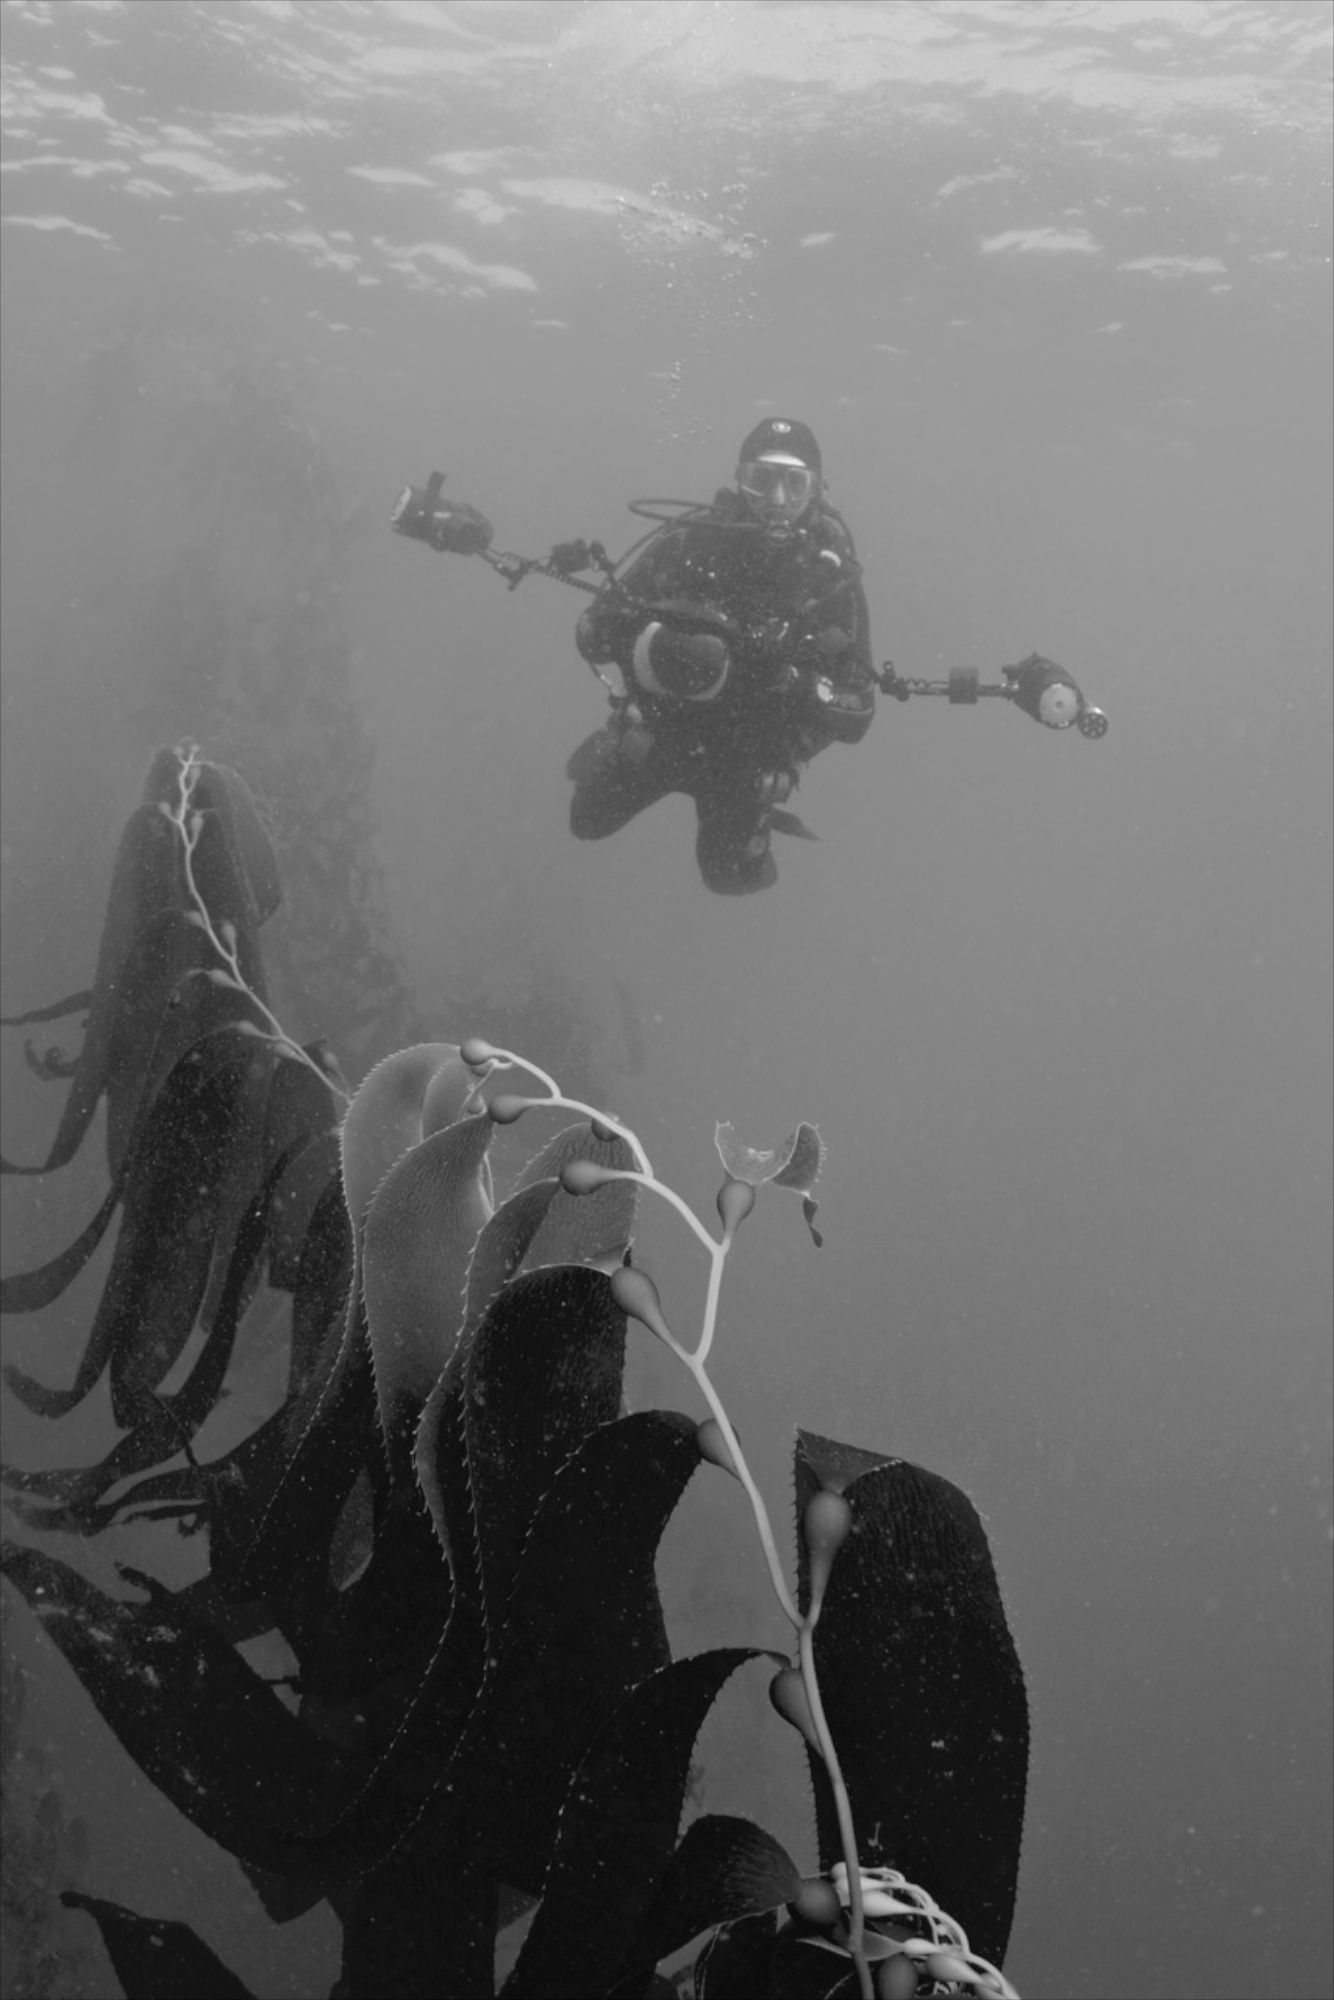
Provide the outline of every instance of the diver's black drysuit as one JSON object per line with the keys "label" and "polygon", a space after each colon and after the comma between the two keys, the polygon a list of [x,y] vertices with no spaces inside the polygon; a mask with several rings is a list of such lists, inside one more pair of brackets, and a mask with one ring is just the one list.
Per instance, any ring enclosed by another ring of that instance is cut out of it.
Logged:
{"label": "diver's black drysuit", "polygon": [[[692,796],[698,815],[697,857],[704,882],[717,893],[745,893],[769,886],[777,876],[769,842],[772,830],[804,832],[799,821],[779,809],[806,762],[832,741],[860,741],[875,711],[868,613],[851,535],[838,513],[817,499],[785,541],[772,542],[734,489],[721,489],[710,508],[660,529],[611,589],[589,606],[578,623],[577,646],[592,665],[617,664],[626,685],[611,721],[577,748],[567,767],[574,784],[570,828],[578,839],[603,839],[669,792]],[[724,646],[715,643],[706,669],[659,677],[645,643],[657,621],[677,630],[705,607],[725,615],[733,628]],[[644,609],[648,604],[676,606],[676,616]]]}

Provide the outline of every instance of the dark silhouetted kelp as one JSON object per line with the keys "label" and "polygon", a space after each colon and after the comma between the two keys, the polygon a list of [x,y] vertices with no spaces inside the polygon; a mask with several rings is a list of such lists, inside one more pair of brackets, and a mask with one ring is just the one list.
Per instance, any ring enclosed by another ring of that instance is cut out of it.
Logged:
{"label": "dark silhouetted kelp", "polygon": [[[344,1928],[337,2000],[492,1996],[497,1929],[519,1898],[536,1909],[503,1991],[509,2000],[619,2000],[678,1991],[702,2000],[1013,1992],[1000,1972],[1015,1901],[1027,1758],[1026,1699],[983,1528],[972,1504],[950,1482],[899,1459],[799,1432],[793,1471],[800,1533],[795,1591],[708,1363],[725,1260],[764,1183],[797,1191],[812,1235],[823,1146],[811,1125],[765,1152],[721,1126],[717,1237],[654,1174],[638,1137],[511,1052],[474,1038],[405,1048],[374,1066],[350,1100],[321,1049],[292,1044],[266,1002],[257,931],[278,900],[273,857],[238,779],[189,748],[160,753],[122,846],[80,1057],[43,1068],[71,1091],[45,1173],[71,1159],[101,1098],[112,1108],[108,1203],[67,1254],[7,1285],[6,1309],[32,1312],[64,1290],[119,1206],[121,1231],[83,1358],[68,1389],[8,1370],[11,1387],[39,1414],[61,1416],[108,1374],[121,1441],[96,1467],[3,1474],[25,1526],[91,1536],[135,1517],[208,1530],[208,1573],[178,1591],[125,1566],[118,1600],[33,1543],[5,1543],[2,1565],[131,1757],[177,1809],[238,1860],[277,1922],[328,1901]],[[741,1480],[795,1648],[792,1660],[742,1645],[674,1659],[655,1580],[659,1538],[701,1463]],[[750,1820],[706,1813],[681,1830],[694,1744],[714,1700],[741,1665],[768,1658],[774,1708],[804,1736],[814,1789],[816,1876]],[[291,1368],[283,1407],[225,1456],[200,1462],[193,1443],[222,1394],[240,1322],[261,1281],[291,1296]],[[245,1992],[192,1931],[71,1890],[64,1900],[92,1916],[133,2000]],[[705,1319],[694,1344],[677,1337],[632,1250],[640,1191],[671,1203],[711,1260]],[[627,1317],[647,1327],[686,1367],[712,1414],[623,1410]],[[488,1156],[494,1129],[556,1108],[576,1113],[498,1200]],[[267,1632],[283,1636],[296,1671],[273,1683],[250,1667],[237,1645]],[[486,1094],[491,1076],[517,1068],[538,1079],[537,1095]],[[702,1936],[695,1963],[669,1986],[656,1967]],[[199,1349],[181,1387],[163,1387],[195,1335]]]}

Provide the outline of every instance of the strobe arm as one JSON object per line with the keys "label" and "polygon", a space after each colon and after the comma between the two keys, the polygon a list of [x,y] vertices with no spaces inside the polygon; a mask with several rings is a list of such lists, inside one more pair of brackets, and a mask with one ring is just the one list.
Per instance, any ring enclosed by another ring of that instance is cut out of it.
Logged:
{"label": "strobe arm", "polygon": [[953,668],[945,679],[927,679],[899,675],[890,661],[877,677],[883,694],[904,702],[916,694],[944,698],[952,705],[973,705],[982,699],[1000,699],[1013,703],[1045,726],[1059,732],[1073,727],[1090,740],[1100,739],[1108,731],[1109,721],[1104,711],[1089,704],[1066,670],[1036,654],[1014,666],[1002,668],[999,682],[982,682],[978,668]]}

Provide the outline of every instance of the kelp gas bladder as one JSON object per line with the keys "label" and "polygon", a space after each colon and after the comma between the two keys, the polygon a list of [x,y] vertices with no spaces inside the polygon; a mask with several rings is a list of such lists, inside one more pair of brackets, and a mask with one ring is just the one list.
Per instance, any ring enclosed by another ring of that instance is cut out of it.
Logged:
{"label": "kelp gas bladder", "polygon": [[[109,1371],[122,1439],[98,1466],[3,1475],[26,1527],[87,1535],[145,1517],[208,1531],[208,1573],[182,1590],[122,1568],[134,1596],[110,1597],[33,1542],[4,1544],[3,1564],[131,1757],[174,1805],[236,1857],[277,1922],[328,1901],[344,1927],[338,2000],[493,1995],[496,1930],[517,1905],[537,1907],[503,1990],[508,2000],[691,1992],[699,2000],[1012,1992],[1000,1971],[1016,1890],[1027,1759],[1026,1697],[981,1521],[956,1486],[904,1460],[798,1431],[793,1472],[799,1525],[795,1588],[708,1363],[726,1260],[762,1185],[797,1191],[813,1238],[822,1143],[807,1124],[767,1152],[719,1126],[718,1236],[654,1172],[637,1136],[513,1053],[475,1037],[403,1050],[374,1067],[350,1100],[325,1052],[292,1044],[264,1001],[257,931],[274,902],[263,849],[236,835],[237,780],[188,748],[159,754],[122,846],[95,988],[65,1005],[90,1014],[79,1061],[32,1058],[41,1075],[71,1078],[71,1105],[44,1173],[72,1156],[102,1095],[115,1107],[110,1190],[98,1234],[121,1205],[121,1233],[85,1357],[68,1391],[8,1372],[31,1407],[58,1416]],[[673,1658],[655,1581],[655,1550],[670,1515],[701,1464],[734,1474],[746,1492],[773,1587],[794,1634],[791,1660],[739,1645]],[[813,1779],[818,1869],[809,1874],[751,1820],[704,1813],[680,1831],[693,1747],[712,1702],[741,1664],[768,1659],[773,1706],[803,1737]],[[291,1297],[290,1387],[280,1410],[223,1458],[200,1461],[192,1444],[222,1393],[239,1323],[262,1281]],[[245,1989],[188,1928],[70,1894],[100,1925],[118,1975],[136,2000]],[[679,1336],[631,1249],[640,1192],[668,1202],[709,1257],[707,1301],[694,1343]],[[627,1318],[647,1328],[687,1369],[709,1412],[623,1411]],[[488,1155],[496,1127],[574,1112],[498,1199]],[[60,1293],[87,1256],[92,1224],[62,1258],[9,1284],[8,1309],[31,1312]],[[282,1636],[293,1671],[266,1681],[237,1649],[263,1633]],[[655,1968],[703,1935],[703,1948],[670,1988]],[[494,1077],[517,1067],[537,1089],[488,1095]],[[163,1388],[195,1334],[197,1353],[179,1388]]]}

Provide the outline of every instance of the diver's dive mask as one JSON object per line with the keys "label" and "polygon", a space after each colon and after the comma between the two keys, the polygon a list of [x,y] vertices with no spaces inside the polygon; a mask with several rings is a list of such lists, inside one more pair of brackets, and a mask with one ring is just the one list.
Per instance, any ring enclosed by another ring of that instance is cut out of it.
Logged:
{"label": "diver's dive mask", "polygon": [[786,454],[768,453],[757,459],[743,461],[738,469],[738,488],[772,540],[784,541],[820,489],[820,475],[799,459]]}

